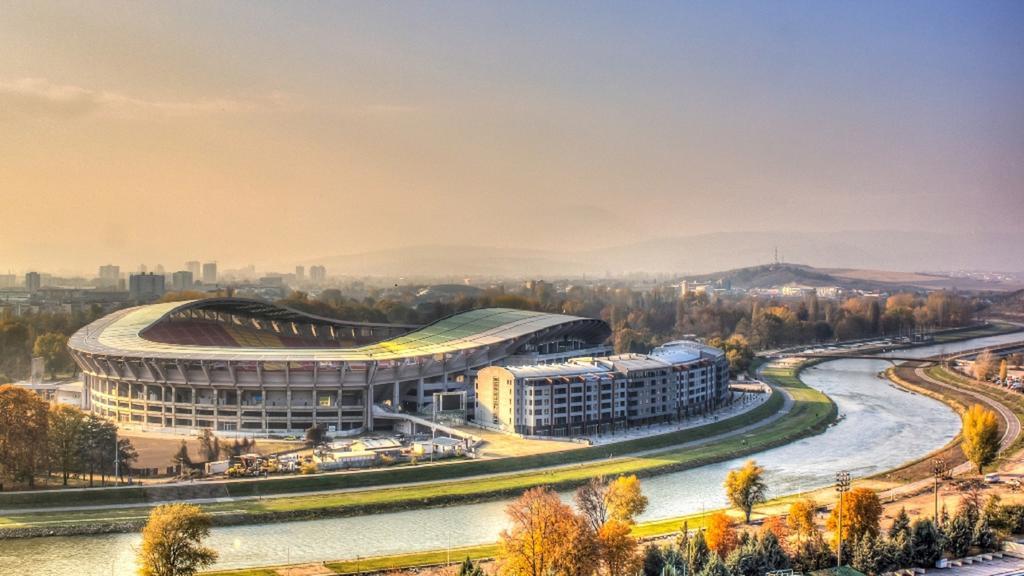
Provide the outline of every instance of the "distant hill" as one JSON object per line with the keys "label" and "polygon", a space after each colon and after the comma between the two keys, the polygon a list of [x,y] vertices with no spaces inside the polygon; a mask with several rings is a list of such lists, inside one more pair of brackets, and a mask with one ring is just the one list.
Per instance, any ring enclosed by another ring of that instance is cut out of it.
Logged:
{"label": "distant hill", "polygon": [[[565,278],[584,275],[663,274],[706,274],[716,271],[773,263],[776,248],[784,261],[805,263],[815,267],[812,272],[829,274],[853,282],[861,280],[889,285],[946,285],[942,276],[917,275],[907,278],[881,277],[890,272],[864,272],[883,270],[1006,270],[1007,263],[1024,262],[1024,243],[1009,235],[994,233],[985,235],[942,232],[876,231],[790,232],[725,232],[684,236],[670,236],[599,248],[590,247],[602,237],[600,228],[566,229],[564,248],[554,250],[468,245],[422,245],[360,253],[325,255],[301,263],[326,265],[329,273],[356,276],[426,277],[488,276]],[[957,279],[951,286],[967,287],[973,281]],[[1020,286],[996,286],[989,289],[1014,289]]]}
{"label": "distant hill", "polygon": [[890,291],[924,289],[1007,290],[1008,286],[966,278],[955,278],[932,274],[840,268],[835,269],[819,268],[797,264],[782,263],[741,268],[708,274],[686,277],[697,282],[707,282],[728,281],[732,287],[741,289],[766,288],[789,285],[797,285],[813,287],[836,286],[847,289],[856,289],[872,291]]}
{"label": "distant hill", "polygon": [[699,282],[707,282],[728,281],[733,288],[741,289],[764,288],[794,284],[814,287],[825,286],[834,286],[840,283],[839,279],[809,266],[793,264],[773,264],[767,265],[748,267],[692,277],[687,278]]}

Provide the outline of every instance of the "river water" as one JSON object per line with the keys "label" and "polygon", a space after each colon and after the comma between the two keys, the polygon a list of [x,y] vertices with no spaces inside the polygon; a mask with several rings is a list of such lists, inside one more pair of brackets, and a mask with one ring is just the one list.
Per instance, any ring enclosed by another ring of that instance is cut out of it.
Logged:
{"label": "river water", "polygon": [[[878,360],[835,360],[804,370],[802,381],[832,397],[844,418],[825,433],[750,456],[767,468],[767,481],[773,497],[822,487],[833,481],[836,471],[849,470],[854,477],[868,476],[918,458],[949,442],[959,430],[959,419],[947,406],[926,397],[901,391],[876,375],[891,364]],[[355,517],[214,529],[207,544],[219,551],[218,569],[295,562],[312,562],[494,542],[504,525],[503,501]],[[135,574],[134,551],[140,542],[139,534],[40,538],[0,541],[0,575],[69,575],[95,576]],[[727,471],[740,465],[741,459],[643,479],[643,488],[651,504],[640,520],[654,520],[721,507],[726,504],[721,486]],[[1018,333],[900,351],[899,356],[919,357],[1024,340]]]}

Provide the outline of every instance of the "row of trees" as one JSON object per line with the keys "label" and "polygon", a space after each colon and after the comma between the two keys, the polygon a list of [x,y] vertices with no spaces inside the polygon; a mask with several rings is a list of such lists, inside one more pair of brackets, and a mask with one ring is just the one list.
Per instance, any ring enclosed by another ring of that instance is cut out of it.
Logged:
{"label": "row of trees", "polygon": [[85,312],[70,313],[62,311],[34,313],[15,316],[0,312],[0,384],[25,378],[30,374],[32,356],[42,356],[51,377],[74,370],[74,364],[66,348],[66,339],[78,329],[103,315],[103,310],[98,305]]}
{"label": "row of trees", "polygon": [[843,301],[819,300],[813,292],[801,300],[768,298],[752,296],[692,294],[680,299],[677,290],[667,286],[644,291],[612,286],[573,286],[561,293],[555,293],[550,284],[536,282],[532,288],[483,290],[475,296],[461,295],[447,301],[417,302],[417,291],[389,292],[388,297],[355,299],[345,297],[339,290],[325,290],[315,299],[303,292],[294,292],[280,304],[325,316],[367,321],[413,323],[426,323],[451,314],[481,307],[496,306],[564,313],[603,318],[612,326],[614,347],[620,352],[643,352],[668,340],[686,335],[713,338],[735,350],[733,359],[739,368],[749,361],[750,349],[762,349],[820,341],[903,334],[922,327],[944,328],[969,324],[981,304],[952,292],[938,291],[925,295],[902,293],[886,297],[853,297]]}
{"label": "row of trees", "polygon": [[34,487],[37,476],[59,475],[63,485],[67,485],[71,476],[87,477],[91,487],[97,474],[104,483],[117,467],[123,477],[139,457],[130,440],[118,437],[116,424],[68,405],[51,405],[31,391],[11,385],[2,385],[0,389],[0,487],[3,481]]}
{"label": "row of trees", "polygon": [[634,476],[621,476],[610,482],[597,478],[577,490],[575,497],[578,512],[562,501],[554,491],[544,487],[531,489],[505,509],[512,526],[501,533],[498,552],[501,574],[512,576],[548,576],[555,575],[578,576],[634,574],[639,568],[638,542],[630,533],[636,517],[646,509],[647,500],[641,492],[639,480]]}
{"label": "row of trees", "polygon": [[999,358],[989,350],[984,350],[975,359],[973,363],[973,374],[976,379],[985,381],[997,376],[1001,381],[1005,381],[1007,377],[1008,367],[1013,366],[1019,369],[1024,365],[1024,354],[1019,353],[1015,353]]}

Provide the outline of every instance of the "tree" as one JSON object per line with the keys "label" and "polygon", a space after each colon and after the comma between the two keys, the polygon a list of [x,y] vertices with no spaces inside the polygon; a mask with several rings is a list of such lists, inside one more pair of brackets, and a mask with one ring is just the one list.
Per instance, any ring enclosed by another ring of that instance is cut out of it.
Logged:
{"label": "tree", "polygon": [[213,433],[209,428],[203,428],[198,439],[200,456],[206,462],[216,461],[219,457],[220,449],[219,439]]}
{"label": "tree", "polygon": [[786,521],[780,516],[770,516],[763,521],[760,531],[762,538],[767,534],[770,533],[774,536],[777,542],[784,544],[788,541],[790,534]]}
{"label": "tree", "polygon": [[644,552],[642,566],[642,570],[643,576],[661,576],[666,564],[662,549],[657,544],[651,543],[644,548]]}
{"label": "tree", "polygon": [[323,423],[318,423],[310,426],[305,432],[305,439],[308,444],[317,445],[322,444],[327,439],[327,426]]}
{"label": "tree", "polygon": [[965,510],[960,510],[950,523],[944,534],[943,547],[945,551],[949,552],[952,557],[959,558],[966,556],[972,543],[973,538],[974,524]]}
{"label": "tree", "polygon": [[648,500],[642,493],[639,479],[634,475],[616,477],[610,484],[602,477],[593,478],[586,484],[578,488],[574,496],[578,509],[592,529],[596,532],[609,520],[614,519],[632,524],[636,516],[643,513],[647,506]]}
{"label": "tree", "polygon": [[999,539],[995,532],[990,526],[987,515],[982,514],[978,519],[974,527],[972,534],[972,544],[979,547],[984,550],[988,551],[997,549],[999,546]]}
{"label": "tree", "polygon": [[696,576],[731,576],[728,569],[721,559],[718,555],[712,554],[704,566]]}
{"label": "tree", "polygon": [[467,556],[463,563],[461,565],[457,576],[487,576],[483,570],[478,564],[474,564],[471,559]]}
{"label": "tree", "polygon": [[962,445],[963,452],[976,467],[979,474],[983,472],[984,467],[994,462],[998,453],[1000,440],[996,413],[986,409],[979,404],[974,404],[963,416]]}
{"label": "tree", "polygon": [[28,390],[11,385],[2,385],[0,389],[0,479],[8,479],[14,482],[21,482],[33,487],[37,468],[45,452],[39,449],[46,446],[49,420],[47,403],[38,395]]}
{"label": "tree", "polygon": [[909,537],[910,535],[910,519],[905,507],[902,507],[888,530],[888,537],[893,540],[897,535],[902,533]]}
{"label": "tree", "polygon": [[787,516],[787,523],[790,529],[797,535],[800,540],[810,536],[816,532],[815,517],[817,509],[817,504],[811,497],[806,497],[791,504]]}
{"label": "tree", "polygon": [[138,453],[130,439],[126,438],[117,438],[117,454],[118,464],[117,468],[120,478],[122,478],[129,473],[133,465],[138,459]]}
{"label": "tree", "polygon": [[50,375],[50,379],[55,379],[58,371],[63,371],[74,365],[67,350],[67,342],[68,338],[64,334],[53,332],[48,332],[37,337],[33,347],[33,354],[43,358],[45,366]]}
{"label": "tree", "polygon": [[505,508],[512,525],[500,534],[498,557],[502,573],[511,576],[545,576],[568,573],[566,563],[570,560],[577,565],[596,564],[595,557],[584,563],[580,552],[586,552],[589,531],[585,522],[573,513],[572,509],[561,501],[557,494],[546,488],[532,488]]}
{"label": "tree", "polygon": [[763,479],[764,469],[753,460],[749,460],[740,468],[729,472],[724,483],[727,497],[732,504],[744,512],[746,521],[749,525],[752,511],[755,505],[766,501],[767,487]]}
{"label": "tree", "polygon": [[632,574],[639,568],[640,560],[637,554],[637,541],[632,537],[630,523],[616,518],[612,518],[604,524],[598,532],[597,537],[602,561],[605,567],[607,576],[617,576],[625,574]]}
{"label": "tree", "polygon": [[815,530],[810,536],[799,541],[795,547],[791,557],[793,570],[802,573],[807,573],[833,565],[835,561],[831,551],[821,534]]}
{"label": "tree", "polygon": [[608,485],[605,498],[609,515],[612,520],[618,520],[628,524],[633,524],[636,517],[645,511],[648,503],[647,497],[643,495],[639,479],[634,475],[628,475],[618,477]]}
{"label": "tree", "polygon": [[[874,492],[865,488],[854,488],[843,498],[842,511],[843,524],[842,529],[842,540],[852,543],[866,536],[877,536],[880,529],[880,521],[883,510],[881,502]],[[839,542],[838,517],[840,507],[836,506],[827,520],[827,528],[834,532],[835,537]]]}
{"label": "tree", "polygon": [[608,508],[605,496],[608,488],[608,484],[603,477],[594,477],[576,490],[574,498],[577,508],[589,524],[595,533],[608,519]]}
{"label": "tree", "polygon": [[194,467],[193,463],[189,455],[187,442],[183,439],[180,443],[178,450],[172,458],[172,463],[180,468],[181,474]]}
{"label": "tree", "polygon": [[117,429],[114,424],[90,413],[86,419],[84,429],[82,457],[83,461],[83,471],[87,471],[89,475],[89,485],[92,486],[94,482],[94,474],[99,473],[104,480],[107,472],[111,470],[113,465],[113,451],[115,450]]}
{"label": "tree", "polygon": [[719,558],[724,558],[738,545],[738,535],[732,520],[728,515],[720,511],[711,515],[708,520],[706,534],[707,546],[718,555]]}
{"label": "tree", "polygon": [[70,474],[78,470],[81,462],[81,454],[84,442],[86,415],[80,410],[71,406],[61,404],[57,404],[50,407],[48,415],[48,452],[50,461],[61,472],[63,485],[67,485]]}
{"label": "tree", "polygon": [[1006,382],[1007,376],[1008,363],[1006,358],[1000,359],[998,375],[1001,382]]}
{"label": "tree", "polygon": [[918,519],[911,525],[911,560],[913,564],[926,568],[934,566],[936,561],[941,557],[941,535],[930,519]]}
{"label": "tree", "polygon": [[192,576],[202,569],[213,564],[217,557],[216,550],[202,546],[202,540],[210,534],[211,518],[197,506],[181,503],[158,505],[150,514],[148,521],[142,532],[142,543],[138,552],[139,576]]}
{"label": "tree", "polygon": [[974,377],[978,380],[984,381],[989,379],[995,371],[995,359],[992,353],[988,350],[983,350],[975,359],[973,366]]}
{"label": "tree", "polygon": [[761,573],[775,571],[790,568],[790,561],[786,553],[780,540],[772,530],[763,530],[760,538],[758,542],[758,548],[762,564],[761,567]]}
{"label": "tree", "polygon": [[707,544],[706,538],[703,531],[697,531],[695,535],[689,539],[689,548],[685,551],[687,562],[687,574],[697,574],[702,571],[711,556],[714,556]]}

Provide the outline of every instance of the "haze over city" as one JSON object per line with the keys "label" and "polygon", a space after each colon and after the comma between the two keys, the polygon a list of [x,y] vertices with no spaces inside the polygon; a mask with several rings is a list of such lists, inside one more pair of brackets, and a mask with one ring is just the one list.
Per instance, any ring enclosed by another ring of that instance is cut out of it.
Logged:
{"label": "haze over city", "polygon": [[37,0],[0,3],[0,385],[0,576],[1024,576],[1024,0],[721,0],[627,1],[359,0]]}
{"label": "haze over city", "polygon": [[295,4],[134,2],[94,4],[11,3],[0,12],[0,194],[10,211],[0,236],[0,263],[8,271],[92,272],[101,263],[162,263],[171,270],[192,259],[216,259],[224,269],[252,263],[264,268],[328,260],[334,273],[397,273],[420,265],[424,253],[452,252],[436,269],[446,273],[494,271],[504,273],[698,272],[769,262],[777,244],[787,260],[817,265],[916,270],[967,267],[1021,271],[1024,243],[1012,240],[1024,215],[1024,43],[1021,2],[794,3],[539,3]]}

